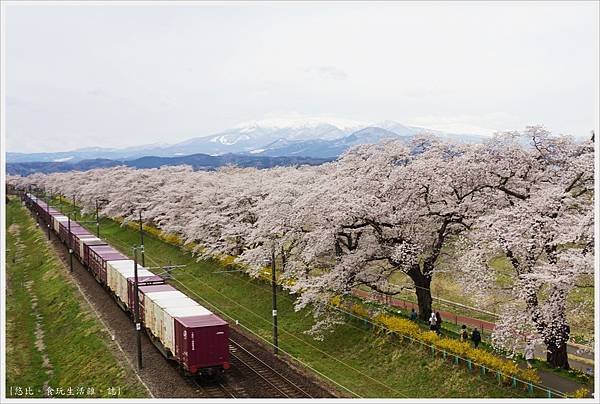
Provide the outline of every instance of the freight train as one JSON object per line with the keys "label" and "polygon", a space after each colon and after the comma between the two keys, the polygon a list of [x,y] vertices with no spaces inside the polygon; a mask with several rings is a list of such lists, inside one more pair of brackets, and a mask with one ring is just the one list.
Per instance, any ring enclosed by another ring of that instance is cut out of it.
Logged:
{"label": "freight train", "polygon": [[[150,339],[162,354],[169,360],[175,361],[187,375],[220,376],[229,366],[229,328],[228,323],[178,290],[167,284],[164,278],[143,267],[138,264],[138,290],[140,322]],[[115,300],[120,307],[132,318],[135,305],[135,290],[134,261],[122,254],[103,240],[90,233],[77,222],[64,215],[58,210],[30,193],[24,193],[23,198],[25,203],[47,227],[48,232],[53,231],[63,243],[69,247],[70,251]]]}

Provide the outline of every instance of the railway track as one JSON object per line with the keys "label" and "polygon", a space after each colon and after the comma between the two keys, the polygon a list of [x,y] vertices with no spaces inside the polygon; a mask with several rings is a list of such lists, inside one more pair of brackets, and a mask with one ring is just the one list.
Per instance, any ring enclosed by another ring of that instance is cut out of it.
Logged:
{"label": "railway track", "polygon": [[239,398],[244,395],[236,394],[237,392],[224,385],[221,381],[214,380],[212,381],[202,381],[195,377],[187,377],[191,385],[192,385],[202,393],[202,398]]}
{"label": "railway track", "polygon": [[251,381],[256,383],[256,387],[260,387],[262,393],[261,397],[268,398],[313,398],[307,391],[283,375],[238,343],[230,339],[230,362],[242,372],[244,368],[248,371],[246,374]]}

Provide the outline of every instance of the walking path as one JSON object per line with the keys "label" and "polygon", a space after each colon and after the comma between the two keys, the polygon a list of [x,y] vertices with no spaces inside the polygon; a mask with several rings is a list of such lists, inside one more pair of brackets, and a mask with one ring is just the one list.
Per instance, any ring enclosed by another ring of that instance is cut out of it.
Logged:
{"label": "walking path", "polygon": [[[567,347],[569,358],[569,363],[572,368],[585,372],[589,374],[594,372],[594,352],[591,352],[582,346],[574,344],[568,344]],[[485,331],[492,332],[495,328],[495,323],[479,319],[456,314],[451,312],[439,310],[441,316],[444,321],[460,325],[464,324],[472,328],[475,327]],[[572,388],[575,383],[556,374],[551,372],[544,372],[539,370],[540,376],[544,384],[561,391],[573,391],[568,388]],[[417,304],[406,300],[389,297],[386,299],[374,299],[391,306],[406,310],[407,315],[413,308],[418,311]],[[364,290],[354,289],[353,293],[357,296],[361,298],[373,300],[373,295]],[[536,353],[536,357],[543,359],[545,356],[545,350],[541,347],[537,347]]]}

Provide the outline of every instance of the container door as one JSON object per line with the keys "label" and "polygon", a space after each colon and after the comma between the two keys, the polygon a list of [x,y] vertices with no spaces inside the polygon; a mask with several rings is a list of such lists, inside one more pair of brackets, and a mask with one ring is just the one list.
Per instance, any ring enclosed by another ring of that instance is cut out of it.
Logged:
{"label": "container door", "polygon": [[228,361],[228,326],[214,326],[199,329],[195,329],[196,333],[196,349],[201,349],[202,354],[200,357],[204,366],[216,365]]}

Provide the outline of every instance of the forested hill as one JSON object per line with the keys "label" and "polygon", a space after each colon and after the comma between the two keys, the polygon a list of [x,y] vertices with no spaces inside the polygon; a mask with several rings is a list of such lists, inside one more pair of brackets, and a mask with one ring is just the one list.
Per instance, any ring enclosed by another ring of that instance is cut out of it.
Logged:
{"label": "forested hill", "polygon": [[8,163],[6,169],[7,175],[17,175],[26,176],[37,172],[46,173],[74,171],[84,171],[99,168],[105,168],[123,165],[138,168],[157,168],[163,166],[190,165],[195,169],[212,170],[225,165],[234,165],[242,167],[268,168],[278,166],[313,165],[317,165],[334,160],[333,158],[290,157],[292,156],[277,157],[230,154],[215,156],[200,153],[186,156],[165,157],[148,156],[126,161],[106,159],[91,159],[72,163],[66,162],[38,162]]}

